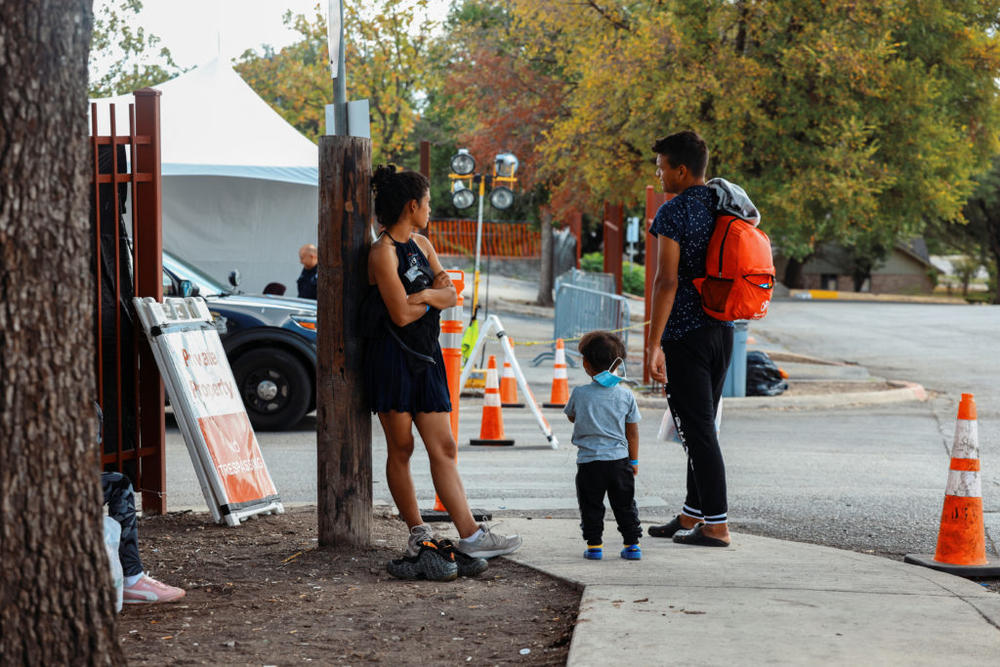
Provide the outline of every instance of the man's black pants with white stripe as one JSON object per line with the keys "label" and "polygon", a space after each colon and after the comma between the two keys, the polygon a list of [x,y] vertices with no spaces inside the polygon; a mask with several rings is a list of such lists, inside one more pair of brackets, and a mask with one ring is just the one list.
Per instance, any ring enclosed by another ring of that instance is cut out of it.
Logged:
{"label": "man's black pants with white stripe", "polygon": [[727,499],[725,467],[715,427],[715,416],[722,394],[733,346],[733,327],[707,326],[692,331],[679,341],[664,341],[663,348],[666,360],[668,403],[688,456],[687,491],[683,513],[703,520],[708,524],[721,524],[727,521]]}

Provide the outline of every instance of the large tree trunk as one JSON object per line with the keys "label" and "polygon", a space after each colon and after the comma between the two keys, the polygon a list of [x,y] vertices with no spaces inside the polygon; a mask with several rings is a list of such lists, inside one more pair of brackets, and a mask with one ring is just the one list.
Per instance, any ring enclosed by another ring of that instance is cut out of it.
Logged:
{"label": "large tree trunk", "polygon": [[867,268],[857,267],[852,272],[853,292],[861,292],[862,288],[864,285],[865,281],[870,279],[871,269]]}
{"label": "large tree trunk", "polygon": [[552,230],[552,215],[544,210],[541,215],[541,250],[539,288],[536,303],[543,306],[554,306],[552,293],[554,286],[553,266],[554,252],[554,246]]}
{"label": "large tree trunk", "polygon": [[87,63],[92,20],[90,0],[10,0],[0,13],[0,161],[0,416],[0,660],[6,664],[115,664],[124,662],[116,636],[112,586],[102,538],[94,378],[93,290],[90,263],[94,240],[89,221],[87,129]]}
{"label": "large tree trunk", "polygon": [[1000,305],[1000,221],[995,218],[991,218],[987,223],[988,242],[989,250],[993,257],[994,263],[994,268],[995,292],[992,303]]}
{"label": "large tree trunk", "polygon": [[804,286],[804,281],[803,268],[806,260],[797,260],[793,258],[789,258],[787,262],[783,283],[790,289],[802,289]]}

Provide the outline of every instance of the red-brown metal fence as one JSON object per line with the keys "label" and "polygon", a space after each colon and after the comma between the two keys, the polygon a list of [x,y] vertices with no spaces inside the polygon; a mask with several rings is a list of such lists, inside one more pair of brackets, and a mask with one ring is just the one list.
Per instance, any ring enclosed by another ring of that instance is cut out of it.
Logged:
{"label": "red-brown metal fence", "polygon": [[[529,258],[540,257],[541,236],[539,231],[533,230],[525,222],[484,222],[481,251],[484,256]],[[438,255],[454,255],[475,256],[476,220],[432,220],[427,233]]]}
{"label": "red-brown metal fence", "polygon": [[622,294],[623,281],[622,276],[622,256],[624,248],[624,207],[622,203],[616,205],[604,202],[603,241],[604,246],[603,261],[603,272],[614,274],[616,294]]}
{"label": "red-brown metal fence", "polygon": [[[164,392],[158,369],[130,304],[133,296],[150,296],[162,300],[161,188],[159,90],[145,89],[134,92],[135,103],[128,106],[128,134],[119,134],[115,105],[99,109],[97,104],[91,104],[91,145],[93,165],[91,218],[94,230],[94,269],[96,293],[95,315],[97,399],[105,416],[101,469],[125,472],[142,495],[142,510],[153,514],[166,512],[164,443],[165,439]],[[131,243],[125,225],[126,201],[131,201]],[[108,115],[108,134],[99,134],[99,113]]]}
{"label": "red-brown metal fence", "polygon": [[[645,315],[644,319],[647,323],[651,320],[652,308],[652,288],[658,264],[658,245],[657,238],[649,232],[657,211],[662,204],[672,199],[674,195],[656,191],[653,186],[646,186],[645,209],[645,222],[644,226],[646,231],[645,242]],[[648,367],[647,350],[646,342],[649,337],[649,325],[645,324],[643,338],[644,342],[643,375],[643,383],[648,385],[651,380]]]}

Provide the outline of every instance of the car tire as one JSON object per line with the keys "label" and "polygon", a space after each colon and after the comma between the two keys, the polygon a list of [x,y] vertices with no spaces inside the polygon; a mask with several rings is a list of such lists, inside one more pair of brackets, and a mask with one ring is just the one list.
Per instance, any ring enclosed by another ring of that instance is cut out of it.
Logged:
{"label": "car tire", "polygon": [[257,430],[281,430],[290,428],[299,423],[306,413],[312,401],[313,389],[308,373],[300,360],[290,353],[280,349],[269,348],[251,350],[240,355],[233,364],[234,376],[251,423]]}

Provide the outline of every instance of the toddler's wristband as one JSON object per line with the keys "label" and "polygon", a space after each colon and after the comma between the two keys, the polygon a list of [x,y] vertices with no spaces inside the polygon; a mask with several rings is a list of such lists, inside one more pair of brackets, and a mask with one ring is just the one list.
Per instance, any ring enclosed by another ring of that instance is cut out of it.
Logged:
{"label": "toddler's wristband", "polygon": [[428,311],[429,313],[429,304],[425,304],[425,315]]}
{"label": "toddler's wristband", "polygon": [[638,459],[630,459],[629,461],[630,465],[637,466],[639,462]]}

